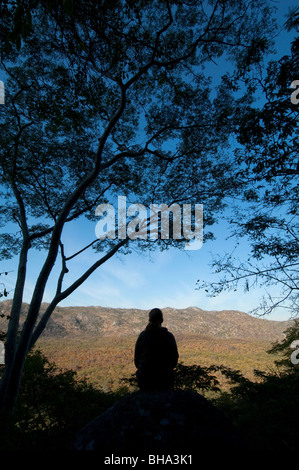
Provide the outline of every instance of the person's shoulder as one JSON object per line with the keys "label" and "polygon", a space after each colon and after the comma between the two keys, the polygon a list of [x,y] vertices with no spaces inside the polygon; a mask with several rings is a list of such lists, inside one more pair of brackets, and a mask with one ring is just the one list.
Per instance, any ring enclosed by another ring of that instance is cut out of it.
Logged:
{"label": "person's shoulder", "polygon": [[145,335],[146,337],[147,331],[148,330],[144,330],[139,334],[138,339],[140,338],[140,339],[144,337]]}
{"label": "person's shoulder", "polygon": [[173,336],[173,334],[165,327],[163,327],[161,328],[164,334],[169,336]]}
{"label": "person's shoulder", "polygon": [[172,334],[167,328],[163,327],[164,333],[166,335],[172,338],[174,338],[173,332]]}

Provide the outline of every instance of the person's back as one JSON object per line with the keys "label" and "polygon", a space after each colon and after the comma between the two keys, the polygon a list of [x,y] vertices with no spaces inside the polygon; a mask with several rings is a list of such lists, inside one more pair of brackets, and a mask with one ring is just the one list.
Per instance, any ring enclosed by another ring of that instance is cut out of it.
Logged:
{"label": "person's back", "polygon": [[173,370],[177,364],[178,358],[178,354],[176,342],[174,336],[165,328],[161,326],[163,320],[163,316],[160,309],[152,309],[149,315],[149,323],[144,331],[138,337],[135,347],[135,363],[137,370],[136,374],[139,386],[143,390],[172,388],[174,377]]}

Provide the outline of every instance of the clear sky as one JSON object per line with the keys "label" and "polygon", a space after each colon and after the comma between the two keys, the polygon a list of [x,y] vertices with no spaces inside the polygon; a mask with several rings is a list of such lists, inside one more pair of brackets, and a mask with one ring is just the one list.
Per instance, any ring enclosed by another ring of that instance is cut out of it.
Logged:
{"label": "clear sky", "polygon": [[[249,313],[251,309],[257,306],[264,291],[260,290],[251,291],[245,294],[242,289],[237,292],[226,292],[214,298],[208,297],[205,292],[196,288],[197,279],[206,279],[215,280],[209,265],[212,259],[212,254],[230,252],[234,247],[235,240],[226,240],[226,226],[222,223],[215,228],[216,241],[210,241],[204,244],[200,250],[186,251],[173,248],[165,252],[135,253],[125,256],[115,256],[101,267],[80,287],[70,296],[62,302],[60,306],[73,305],[79,306],[96,305],[123,308],[131,307],[145,309],[150,309],[156,306],[162,308],[167,307],[184,308],[190,306],[195,306],[208,310],[221,310],[225,309],[240,310]],[[64,236],[64,244],[70,255],[95,238],[95,224],[82,219],[81,223],[73,224],[66,232]],[[29,268],[24,301],[29,301],[37,274],[43,258],[43,253],[35,252],[30,259]],[[68,275],[69,282],[76,279],[87,267],[95,261],[98,255],[91,250],[82,254],[72,266]],[[16,259],[2,262],[3,271],[12,271],[5,277],[1,278],[8,289],[12,289],[16,275],[17,267]],[[279,21],[282,26],[289,7],[297,5],[295,1],[280,0],[273,2],[279,9]],[[289,53],[289,40],[285,33],[278,37],[277,46],[277,52],[278,58],[284,53]],[[268,316],[268,319],[282,320],[289,318],[285,312],[279,311]],[[45,293],[44,301],[50,301],[54,292],[55,286],[51,281]],[[247,257],[248,247],[244,244],[239,247],[240,253]],[[60,273],[60,266],[56,266],[53,278]]]}

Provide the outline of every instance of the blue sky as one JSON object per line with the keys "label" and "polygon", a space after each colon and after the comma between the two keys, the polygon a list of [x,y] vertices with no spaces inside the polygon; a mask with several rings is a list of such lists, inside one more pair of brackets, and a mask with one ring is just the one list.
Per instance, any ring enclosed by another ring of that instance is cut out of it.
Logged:
{"label": "blue sky", "polygon": [[[226,240],[227,228],[224,223],[220,223],[214,230],[216,237],[215,241],[206,242],[200,250],[188,251],[172,248],[164,252],[149,252],[135,253],[125,256],[115,256],[101,267],[80,287],[71,295],[60,304],[61,306],[74,305],[78,306],[97,305],[121,308],[132,308],[150,309],[156,306],[162,308],[168,307],[183,308],[190,306],[195,306],[208,310],[221,310],[225,309],[240,310],[249,313],[251,309],[257,306],[264,291],[257,289],[245,294],[241,288],[238,292],[226,292],[214,298],[208,297],[204,291],[196,289],[197,279],[216,280],[209,265],[212,259],[212,254],[221,253],[234,249],[235,240]],[[64,242],[69,254],[73,253],[84,246],[84,242],[91,242],[95,237],[95,224],[84,219],[79,223],[75,223],[67,229],[64,235]],[[29,302],[36,278],[42,263],[44,254],[39,252],[32,252],[29,264],[28,277],[25,290],[24,301]],[[96,260],[97,254],[91,250],[83,253],[72,265],[68,277],[68,283],[73,281],[91,264]],[[3,280],[8,290],[13,289],[17,268],[17,260],[13,259],[2,263],[3,271],[12,271]],[[284,16],[287,12],[289,7],[297,5],[295,1],[280,0],[273,3],[279,8],[279,15],[281,26],[285,20]],[[60,266],[56,266],[45,294],[44,301],[49,302],[55,291],[54,279],[60,273]],[[289,39],[285,33],[278,38],[277,53],[279,57],[284,53],[289,53]],[[287,312],[279,311],[268,316],[267,319],[282,320],[288,318]],[[245,243],[237,249],[246,257],[248,248]]]}

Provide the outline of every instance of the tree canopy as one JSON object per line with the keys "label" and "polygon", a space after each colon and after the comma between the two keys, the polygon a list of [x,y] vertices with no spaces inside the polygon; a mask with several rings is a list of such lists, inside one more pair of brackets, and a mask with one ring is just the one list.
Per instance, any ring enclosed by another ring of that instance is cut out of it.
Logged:
{"label": "tree canopy", "polygon": [[[222,273],[221,279],[213,284],[209,292],[213,295],[225,289],[234,289],[242,283],[246,292],[257,285],[276,287],[274,295],[269,292],[254,311],[259,314],[266,314],[278,308],[286,309],[291,316],[298,316],[298,298],[299,283],[298,272],[299,261],[298,216],[299,189],[298,124],[299,108],[296,102],[296,78],[298,78],[298,37],[295,37],[291,45],[291,53],[269,63],[265,76],[263,70],[250,79],[251,91],[260,95],[263,104],[254,103],[239,109],[237,119],[239,123],[237,128],[238,144],[235,154],[239,166],[236,175],[240,182],[240,190],[238,200],[234,205],[234,211],[230,219],[233,229],[233,236],[237,239],[247,239],[249,243],[248,260],[238,260],[231,254],[215,257],[214,266],[218,273]],[[298,7],[289,16],[286,27],[298,29]]]}
{"label": "tree canopy", "polygon": [[[234,78],[243,80],[260,61],[271,44],[271,34],[274,27],[269,6],[265,1],[206,1],[184,2],[180,0],[160,2],[110,0],[81,2],[50,0],[44,1],[8,1],[3,8],[1,32],[1,65],[5,73],[6,105],[1,107],[1,210],[3,223],[12,222],[17,228],[15,234],[7,233],[2,234],[1,250],[3,258],[16,253],[20,258],[6,342],[5,370],[1,382],[1,401],[13,403],[17,392],[25,357],[40,335],[56,305],[82,283],[96,269],[119,250],[126,248],[129,240],[91,240],[90,246],[105,253],[74,283],[65,287],[64,280],[69,268],[69,260],[74,256],[63,243],[63,231],[66,224],[84,215],[91,220],[95,220],[95,208],[99,202],[114,202],[118,195],[128,196],[132,202],[144,203],[201,202],[204,206],[206,227],[213,224],[217,213],[224,207],[224,196],[232,196],[239,182],[231,178],[234,162],[227,157],[226,149],[235,125],[233,117],[237,107],[250,101],[249,95],[236,100],[227,82],[213,97],[214,84],[205,67],[224,56]],[[19,320],[26,277],[28,253],[33,248],[46,250],[45,261],[37,278],[25,323],[18,338]],[[57,291],[45,314],[39,319],[39,311],[48,279],[60,254],[62,271],[57,279]],[[157,239],[155,246],[164,247],[174,242],[173,237],[168,240]],[[136,242],[144,246],[143,239]]]}

